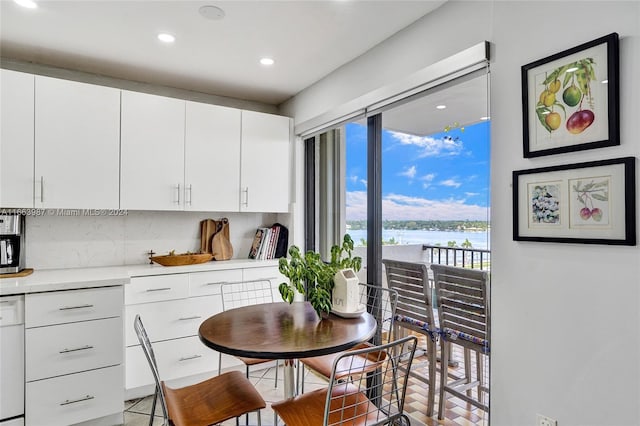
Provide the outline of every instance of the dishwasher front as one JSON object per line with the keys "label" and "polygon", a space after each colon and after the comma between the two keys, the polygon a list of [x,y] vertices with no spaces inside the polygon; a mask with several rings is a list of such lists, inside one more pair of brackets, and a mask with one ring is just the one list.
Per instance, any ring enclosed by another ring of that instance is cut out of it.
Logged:
{"label": "dishwasher front", "polygon": [[25,384],[24,369],[24,296],[0,296],[0,426],[24,425],[24,390]]}

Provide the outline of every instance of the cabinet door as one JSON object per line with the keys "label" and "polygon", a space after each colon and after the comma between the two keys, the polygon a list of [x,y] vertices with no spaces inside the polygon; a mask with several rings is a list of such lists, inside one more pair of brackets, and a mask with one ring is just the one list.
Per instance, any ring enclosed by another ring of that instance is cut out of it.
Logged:
{"label": "cabinet door", "polygon": [[121,165],[121,182],[120,207],[124,209],[153,210],[182,210],[184,202],[183,192],[184,166],[184,141],[185,101],[176,99],[134,92],[122,91]]}
{"label": "cabinet door", "polygon": [[120,131],[120,90],[112,88],[39,76],[35,77],[35,161],[36,207],[117,209],[119,205],[119,153]]}
{"label": "cabinet door", "polygon": [[242,111],[241,181],[241,211],[248,212],[288,212],[289,208],[290,164],[289,158],[290,136],[290,119],[286,117],[250,111]]}
{"label": "cabinet door", "polygon": [[197,211],[239,211],[240,163],[240,110],[229,108],[193,102],[186,102],[185,153],[185,209]]}
{"label": "cabinet door", "polygon": [[34,151],[34,129],[33,125],[34,113],[34,75],[2,69],[0,75],[0,207],[34,207],[34,171],[33,167]]}

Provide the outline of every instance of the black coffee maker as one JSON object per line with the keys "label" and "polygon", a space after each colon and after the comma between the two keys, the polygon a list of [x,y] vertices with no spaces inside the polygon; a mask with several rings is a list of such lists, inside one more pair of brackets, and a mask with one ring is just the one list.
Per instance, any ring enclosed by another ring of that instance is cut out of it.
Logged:
{"label": "black coffee maker", "polygon": [[17,214],[0,214],[0,274],[17,273],[24,269],[25,246],[24,242],[25,238],[25,216]]}

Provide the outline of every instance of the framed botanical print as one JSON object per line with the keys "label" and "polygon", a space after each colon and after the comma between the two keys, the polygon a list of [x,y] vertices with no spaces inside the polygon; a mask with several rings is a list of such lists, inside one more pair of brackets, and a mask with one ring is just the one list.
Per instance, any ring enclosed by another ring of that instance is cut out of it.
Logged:
{"label": "framed botanical print", "polygon": [[636,245],[635,194],[635,157],[614,159],[517,171],[513,171],[513,239],[520,241],[536,241],[620,245]]}
{"label": "framed botanical print", "polygon": [[523,66],[522,71],[523,141],[523,155],[527,158],[609,146],[619,145],[619,58],[618,33],[613,33]]}

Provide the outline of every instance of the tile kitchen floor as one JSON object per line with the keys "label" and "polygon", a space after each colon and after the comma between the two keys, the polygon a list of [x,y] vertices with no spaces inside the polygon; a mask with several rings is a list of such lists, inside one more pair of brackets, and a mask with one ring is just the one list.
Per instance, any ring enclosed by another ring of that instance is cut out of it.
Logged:
{"label": "tile kitchen floor", "polygon": [[[405,413],[410,416],[412,426],[458,425],[467,426],[485,426],[489,424],[488,415],[484,412],[457,398],[450,396],[446,402],[445,419],[441,421],[437,420],[437,410],[438,396],[436,392],[436,403],[434,409],[434,414],[431,418],[426,416],[426,384],[411,378],[408,386],[405,404]],[[274,389],[275,368],[259,369],[255,367],[250,372],[250,379],[267,403],[267,407],[261,411],[262,425],[267,426],[274,426],[274,414],[270,407],[271,403],[282,399],[284,385],[282,380],[283,374],[281,369],[278,376],[278,387]],[[124,420],[126,426],[147,426],[150,420],[149,416],[152,402],[152,396],[144,398],[126,401],[125,406]],[[305,391],[307,391],[326,386],[327,381],[306,370],[305,385]],[[162,425],[161,408],[157,405],[153,425]],[[257,424],[256,414],[250,414],[249,422],[252,426]],[[235,426],[235,418],[223,423],[224,426]],[[461,351],[454,350],[454,358],[462,360]],[[416,352],[415,366],[419,365],[421,356]],[[488,366],[485,366],[485,375],[488,380]],[[244,373],[244,366],[237,368]],[[458,370],[462,369],[462,363],[459,364]],[[240,424],[244,424],[244,418],[242,418]]]}

